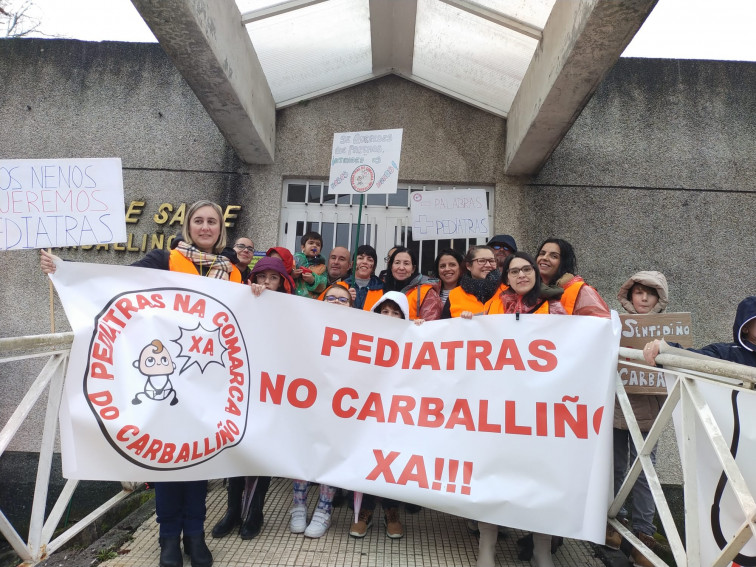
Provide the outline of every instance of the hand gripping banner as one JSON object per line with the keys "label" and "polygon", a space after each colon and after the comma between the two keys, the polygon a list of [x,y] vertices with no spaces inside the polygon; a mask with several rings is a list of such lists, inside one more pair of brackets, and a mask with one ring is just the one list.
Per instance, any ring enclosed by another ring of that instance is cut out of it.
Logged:
{"label": "hand gripping banner", "polygon": [[204,479],[258,474],[304,479],[409,502],[470,518],[535,531],[602,542],[611,490],[612,417],[620,325],[616,313],[611,320],[589,317],[545,315],[496,315],[413,324],[407,321],[268,291],[257,297],[244,285],[177,273],[133,267],[62,263],[52,277],[75,334],[61,411],[61,443],[66,478],[143,481]]}

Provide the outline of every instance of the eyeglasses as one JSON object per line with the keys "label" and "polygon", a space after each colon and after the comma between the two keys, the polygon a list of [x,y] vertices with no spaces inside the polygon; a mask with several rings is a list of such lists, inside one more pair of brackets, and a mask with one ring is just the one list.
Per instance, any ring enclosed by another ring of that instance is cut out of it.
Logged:
{"label": "eyeglasses", "polygon": [[498,250],[503,249],[512,252],[511,248],[505,245],[497,244],[492,244],[488,246],[494,250]]}
{"label": "eyeglasses", "polygon": [[328,295],[324,297],[324,301],[326,302],[333,303],[347,304],[349,303],[349,299],[348,297]]}
{"label": "eyeglasses", "polygon": [[495,267],[496,263],[496,259],[494,258],[477,258],[473,260],[473,261],[482,267],[483,266],[487,264],[494,265]]}
{"label": "eyeglasses", "polygon": [[254,251],[255,251],[253,246],[246,246],[242,244],[236,244],[235,243],[234,248],[239,250],[241,251],[246,250],[246,251],[254,253]]}
{"label": "eyeglasses", "polygon": [[534,267],[527,265],[520,268],[513,268],[508,270],[509,276],[515,277],[519,274],[528,275],[534,271]]}

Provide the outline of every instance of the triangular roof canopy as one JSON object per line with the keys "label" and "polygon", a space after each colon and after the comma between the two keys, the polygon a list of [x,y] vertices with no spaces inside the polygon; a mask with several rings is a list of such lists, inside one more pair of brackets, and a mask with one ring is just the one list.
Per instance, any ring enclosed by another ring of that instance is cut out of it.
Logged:
{"label": "triangular roof canopy", "polygon": [[612,67],[652,9],[657,0],[162,0],[131,0],[242,160],[252,164],[273,162],[276,109],[393,73],[508,120],[507,129],[506,172],[512,175],[536,174],[578,115],[607,71]]}

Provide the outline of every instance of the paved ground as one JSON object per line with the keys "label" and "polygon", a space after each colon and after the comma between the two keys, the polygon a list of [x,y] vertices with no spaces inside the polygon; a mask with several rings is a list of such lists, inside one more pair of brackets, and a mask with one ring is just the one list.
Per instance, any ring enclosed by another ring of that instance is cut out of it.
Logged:
{"label": "paved ground", "polygon": [[[331,528],[322,539],[311,539],[289,533],[288,525],[291,500],[291,480],[274,479],[267,496],[265,507],[265,523],[261,535],[250,541],[243,541],[233,534],[221,539],[208,538],[208,545],[213,553],[216,567],[288,566],[423,567],[463,567],[475,565],[477,553],[477,537],[469,533],[463,519],[427,509],[414,514],[400,512],[405,528],[405,537],[396,541],[387,538],[381,522],[375,522],[365,538],[360,540],[347,536],[353,513],[345,506],[335,509]],[[156,567],[158,563],[158,528],[153,515],[134,532],[133,538],[121,547],[118,557],[102,563],[106,567]],[[592,544],[566,539],[564,544],[553,557],[556,567],[603,567],[603,563],[597,559]],[[507,530],[507,534],[499,537],[496,565],[526,567],[528,563],[517,559],[516,540],[524,534],[517,530]],[[208,532],[225,511],[226,492],[220,481],[211,481],[208,499]],[[318,491],[310,489],[310,512],[314,509]],[[377,517],[382,518],[379,509]]]}

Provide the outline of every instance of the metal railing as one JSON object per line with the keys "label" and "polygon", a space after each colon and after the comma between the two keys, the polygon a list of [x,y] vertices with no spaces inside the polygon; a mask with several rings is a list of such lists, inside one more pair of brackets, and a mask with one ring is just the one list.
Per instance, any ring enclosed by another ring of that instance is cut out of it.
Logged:
{"label": "metal railing", "polygon": [[27,541],[19,534],[0,508],[0,531],[21,559],[27,563],[36,564],[63,546],[134,490],[137,483],[122,483],[123,490],[83,518],[57,535],[55,531],[70,502],[79,480],[68,480],[46,519],[45,514],[58,422],[58,417],[66,368],[74,333],[59,333],[47,335],[5,338],[0,339],[0,363],[7,363],[35,358],[48,357],[47,362],[7,422],[0,431],[0,458],[2,456],[35,404],[48,391],[48,397],[39,455],[39,459]]}
{"label": "metal railing", "polygon": [[[701,567],[698,524],[700,513],[696,458],[697,422],[705,432],[731,485],[743,515],[743,521],[737,534],[731,539],[709,567],[723,567],[729,564],[749,540],[756,537],[756,504],[753,497],[707,402],[699,391],[699,383],[705,381],[732,390],[754,390],[756,383],[756,369],[691,353],[681,356],[685,351],[670,349],[656,357],[657,364],[663,365],[668,382],[673,375],[676,379],[658,416],[644,439],[636,420],[622,381],[617,374],[617,396],[638,456],[632,464],[609,510],[609,523],[616,530],[657,567],[666,567],[667,563],[639,540],[627,527],[617,520],[617,516],[640,473],[644,472],[650,488],[677,567]],[[684,544],[678,531],[651,458],[651,453],[679,403],[681,407],[680,438],[684,441],[681,449],[684,486],[685,525],[697,527],[686,531]],[[624,364],[648,370],[655,370],[645,364],[641,350],[620,348],[620,358]]]}
{"label": "metal railing", "polygon": [[[678,377],[656,420],[645,438],[639,428],[621,380],[617,374],[617,395],[638,455],[632,464],[608,512],[608,522],[657,567],[667,567],[666,563],[616,518],[641,471],[645,473],[677,567],[701,567],[698,530],[687,530],[684,544],[675,524],[650,455],[678,404],[682,407],[682,437],[686,446],[683,450],[685,525],[697,526],[699,515],[697,495],[695,452],[697,421],[701,424],[712,445],[732,487],[743,514],[743,521],[737,534],[727,544],[711,567],[727,566],[747,542],[756,535],[756,503],[709,407],[698,388],[699,381],[713,382],[728,389],[756,390],[756,369],[704,357],[700,359],[664,353],[657,356],[657,363],[664,365],[664,373]],[[0,431],[0,458],[38,399],[48,390],[48,399],[39,457],[39,462],[27,542],[18,533],[0,509],[0,531],[23,561],[34,565],[61,547],[134,490],[137,483],[122,483],[123,490],[83,518],[54,537],[56,529],[79,481],[69,479],[48,516],[44,518],[65,372],[73,337],[72,333],[54,334],[0,339],[0,364],[40,357],[49,357],[47,362],[10,418]],[[640,350],[620,348],[620,356],[624,364],[647,369]]]}

